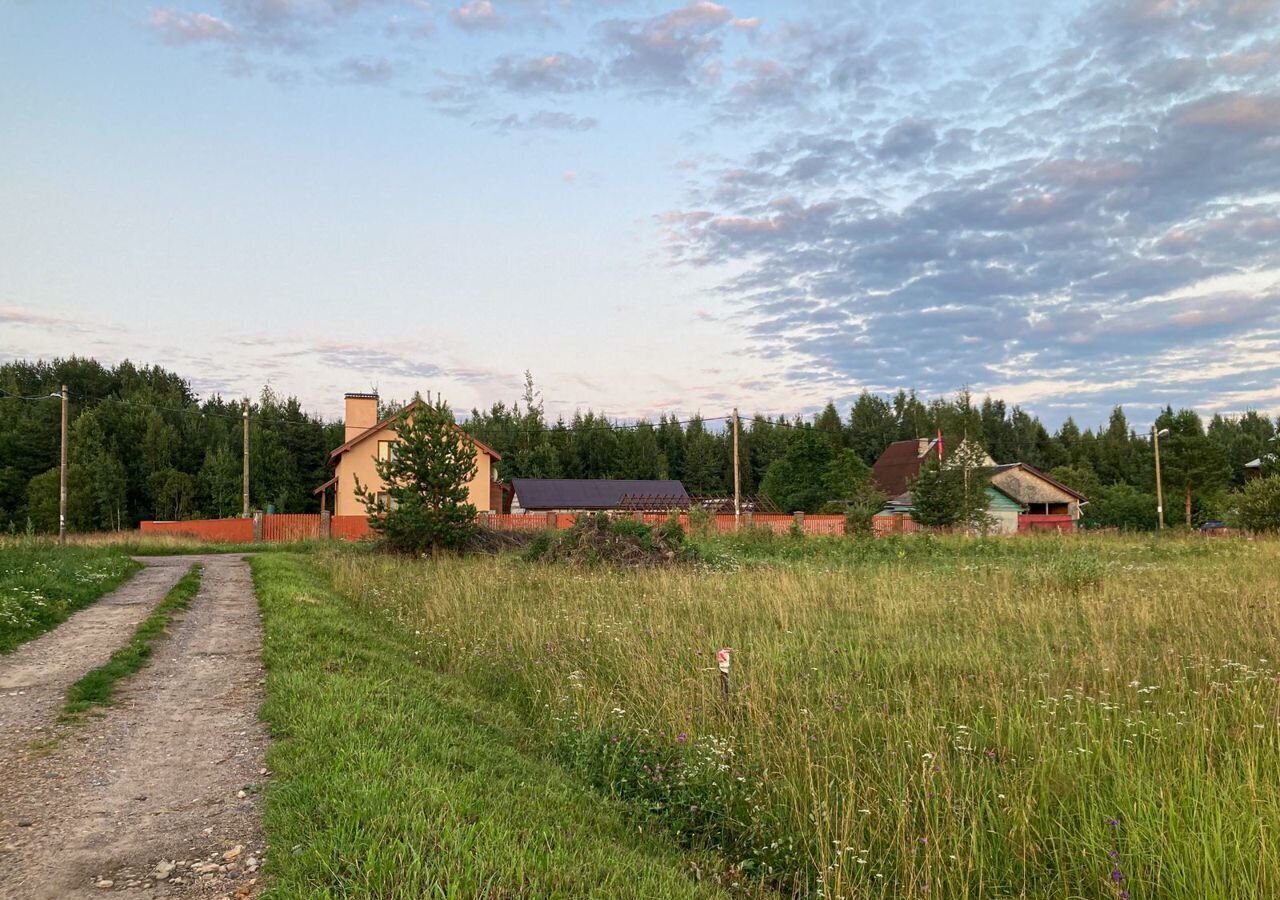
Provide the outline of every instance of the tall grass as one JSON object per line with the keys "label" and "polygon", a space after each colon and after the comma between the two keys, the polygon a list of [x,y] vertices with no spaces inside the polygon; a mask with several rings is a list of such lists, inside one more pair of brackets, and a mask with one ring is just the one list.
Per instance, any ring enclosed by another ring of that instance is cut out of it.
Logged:
{"label": "tall grass", "polygon": [[[478,696],[466,685],[423,669],[414,637],[348,604],[304,556],[265,553],[250,560],[264,617],[267,702],[261,712],[273,731],[267,761],[273,773],[266,791],[265,831],[273,849],[267,864],[267,897],[284,900],[374,898],[378,900],[552,900],[578,898],[725,898],[716,881],[715,858],[688,858],[671,845],[663,828],[637,829],[622,805],[604,802],[537,752],[525,753],[524,727],[513,713]],[[707,876],[698,884],[690,875],[700,870]]]}
{"label": "tall grass", "polygon": [[[1280,629],[1280,543],[1090,537],[1066,540],[984,541],[937,539],[865,543],[780,540],[773,552],[754,544],[709,541],[704,549],[717,568],[627,572],[551,567],[502,558],[417,562],[338,553],[319,556],[339,588],[371,614],[388,618],[415,635],[424,662],[517,713],[545,737],[545,745],[607,793],[631,799],[694,845],[715,847],[758,883],[801,897],[1280,897],[1280,742],[1276,652]],[[718,647],[733,647],[732,694],[721,698],[712,655]]]}
{"label": "tall grass", "polygon": [[60,547],[52,541],[26,538],[0,538],[0,654],[8,653],[21,644],[58,625],[73,613],[120,585],[140,567],[121,549],[109,547]]}

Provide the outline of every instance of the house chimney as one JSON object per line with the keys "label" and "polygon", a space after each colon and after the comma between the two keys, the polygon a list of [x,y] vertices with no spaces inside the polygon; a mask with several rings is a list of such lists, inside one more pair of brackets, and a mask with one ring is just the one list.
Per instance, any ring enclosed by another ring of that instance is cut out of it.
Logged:
{"label": "house chimney", "polygon": [[375,425],[378,419],[378,393],[346,393],[345,398],[345,431],[344,440],[349,441]]}

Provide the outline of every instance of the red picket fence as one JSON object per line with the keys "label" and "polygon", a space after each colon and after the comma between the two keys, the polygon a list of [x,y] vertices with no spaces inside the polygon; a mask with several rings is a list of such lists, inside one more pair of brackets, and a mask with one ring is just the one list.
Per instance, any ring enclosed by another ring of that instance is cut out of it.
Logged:
{"label": "red picket fence", "polygon": [[140,523],[140,531],[145,534],[167,534],[194,538],[202,541],[217,542],[249,543],[253,542],[253,523],[250,518],[179,521],[145,521]]}
{"label": "red picket fence", "polygon": [[482,514],[478,521],[483,526],[502,531],[542,531],[554,526],[547,515],[543,514],[518,515],[504,514],[493,514],[487,517]]}
{"label": "red picket fence", "polygon": [[[165,522],[148,521],[140,524],[142,533],[183,535],[204,541],[250,543],[254,540],[253,520],[236,518],[230,519]],[[845,528],[844,516],[835,515],[805,515],[802,519],[786,514],[744,514],[740,521],[740,528],[764,528],[779,534],[788,534],[798,520],[805,535],[843,535]],[[262,516],[262,540],[266,542],[286,542],[322,539],[322,522],[319,514],[269,514]],[[576,518],[572,513],[532,513],[520,515],[482,514],[477,517],[477,524],[498,530],[527,532],[570,528]],[[365,515],[331,516],[329,538],[343,540],[360,540],[370,537],[371,532]],[[877,515],[873,520],[873,532],[878,537],[919,532],[925,530],[907,514]],[[1023,532],[1045,530],[1070,531],[1075,527],[1069,516],[1021,516],[1018,529]],[[733,514],[719,514],[712,520],[719,533],[732,533],[736,528]],[[634,513],[640,520],[652,524],[664,522],[670,516],[662,513]],[[687,531],[690,526],[689,515],[683,513],[677,518]]]}
{"label": "red picket fence", "polygon": [[262,539],[267,542],[288,542],[304,540],[317,540],[321,538],[321,516],[313,514],[265,514],[263,518]]}
{"label": "red picket fence", "polygon": [[901,513],[878,515],[873,518],[872,526],[874,535],[879,538],[894,534],[907,534],[916,533],[923,530],[922,526],[907,514]]}
{"label": "red picket fence", "polygon": [[1075,528],[1075,522],[1070,515],[1020,514],[1018,518],[1018,527],[1019,533],[1035,532],[1042,531],[1064,533],[1074,532]]}
{"label": "red picket fence", "polygon": [[352,540],[359,540],[369,537],[371,533],[366,515],[349,515],[347,516],[332,516],[330,526],[331,537],[335,539]]}

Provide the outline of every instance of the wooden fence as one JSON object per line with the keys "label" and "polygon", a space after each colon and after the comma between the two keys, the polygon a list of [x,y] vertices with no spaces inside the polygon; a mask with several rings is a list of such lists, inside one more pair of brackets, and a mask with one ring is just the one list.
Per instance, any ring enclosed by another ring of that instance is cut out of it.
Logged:
{"label": "wooden fence", "polygon": [[[252,518],[175,521],[145,521],[141,523],[141,533],[178,535],[209,542],[254,543],[333,539],[360,540],[370,537],[371,531],[366,516],[334,516],[327,514],[257,514]],[[718,533],[731,533],[740,528],[768,529],[777,534],[787,534],[797,527],[806,535],[841,535],[845,533],[845,517],[837,515],[744,514],[737,522],[732,514],[719,514],[707,520]],[[476,519],[479,525],[497,530],[529,532],[569,528],[574,523],[575,514],[550,512],[515,515],[480,513]],[[906,514],[875,516],[872,529],[877,537],[918,532],[924,530]],[[651,524],[664,523],[670,516],[661,513],[620,513]],[[1021,530],[1063,528],[1056,520],[1063,517],[1035,517],[1039,519],[1055,519],[1054,523],[1035,524]],[[683,528],[691,529],[688,513],[677,516]]]}
{"label": "wooden fence", "polygon": [[227,519],[176,521],[144,521],[140,523],[140,529],[143,534],[159,534],[189,537],[208,542],[252,543],[254,538],[253,520],[245,518]]}

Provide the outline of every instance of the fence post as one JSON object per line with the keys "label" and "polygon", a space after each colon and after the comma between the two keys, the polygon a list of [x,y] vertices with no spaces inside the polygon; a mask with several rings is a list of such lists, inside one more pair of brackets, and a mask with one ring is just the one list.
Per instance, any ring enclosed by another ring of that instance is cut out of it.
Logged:
{"label": "fence post", "polygon": [[320,513],[320,538],[323,540],[329,540],[331,537],[331,514],[329,510],[325,510]]}
{"label": "fence post", "polygon": [[262,510],[254,510],[252,516],[252,542],[259,543],[263,541],[263,532],[264,516]]}
{"label": "fence post", "polygon": [[746,526],[750,530],[753,526],[753,512],[749,510],[742,513],[742,516]]}
{"label": "fence post", "polygon": [[805,520],[805,515],[803,511],[798,511],[794,513],[794,524],[802,531],[804,530]]}
{"label": "fence post", "polygon": [[555,530],[557,526],[557,514],[553,511],[545,513],[547,530]]}

